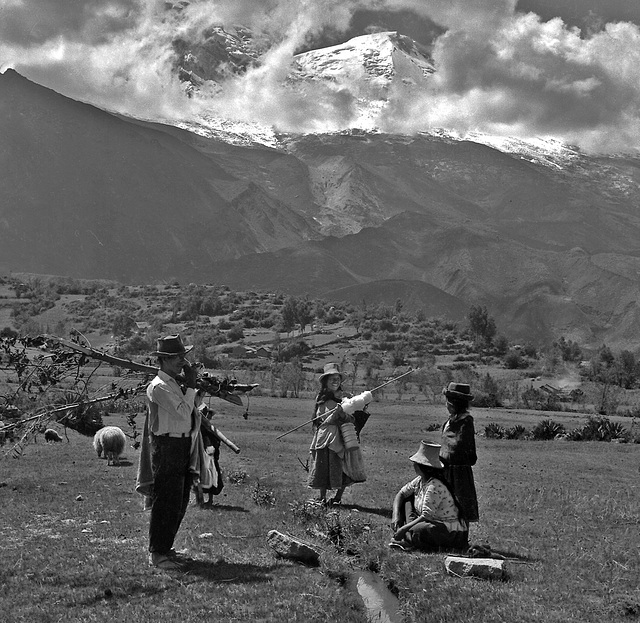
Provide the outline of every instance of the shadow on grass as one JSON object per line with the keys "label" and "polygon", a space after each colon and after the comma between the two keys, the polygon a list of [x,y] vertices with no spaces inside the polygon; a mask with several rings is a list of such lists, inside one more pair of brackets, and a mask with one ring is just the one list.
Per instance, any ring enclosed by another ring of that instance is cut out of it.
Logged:
{"label": "shadow on grass", "polygon": [[231,511],[238,512],[247,513],[249,512],[246,508],[234,505],[230,505],[218,504],[214,502],[207,502],[202,505],[195,505],[200,509],[204,511],[212,510],[213,511]]}
{"label": "shadow on grass", "polygon": [[229,583],[236,584],[242,584],[262,582],[268,582],[271,578],[271,573],[274,567],[270,566],[262,566],[246,563],[232,563],[224,561],[213,561],[194,559],[190,559],[184,563],[184,572],[190,576],[198,576],[208,581]]}
{"label": "shadow on grass", "polygon": [[133,465],[133,462],[127,459],[121,459],[120,458],[119,463],[110,465],[107,466],[109,467],[128,467]]}

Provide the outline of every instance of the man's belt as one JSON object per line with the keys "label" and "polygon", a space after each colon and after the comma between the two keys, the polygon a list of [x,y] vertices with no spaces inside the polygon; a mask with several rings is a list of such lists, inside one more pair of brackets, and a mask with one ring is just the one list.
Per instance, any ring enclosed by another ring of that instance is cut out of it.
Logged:
{"label": "man's belt", "polygon": [[179,433],[169,432],[171,433],[158,434],[157,436],[165,437],[178,438],[185,438],[190,436],[190,433]]}

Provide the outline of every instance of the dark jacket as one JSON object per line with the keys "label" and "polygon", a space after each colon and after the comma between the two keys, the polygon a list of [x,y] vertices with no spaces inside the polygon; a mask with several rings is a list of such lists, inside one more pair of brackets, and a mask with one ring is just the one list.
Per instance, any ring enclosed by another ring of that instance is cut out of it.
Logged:
{"label": "dark jacket", "polygon": [[440,457],[445,465],[467,465],[472,466],[476,464],[477,460],[475,440],[475,431],[473,419],[470,413],[463,413],[446,421],[442,428],[442,435]]}

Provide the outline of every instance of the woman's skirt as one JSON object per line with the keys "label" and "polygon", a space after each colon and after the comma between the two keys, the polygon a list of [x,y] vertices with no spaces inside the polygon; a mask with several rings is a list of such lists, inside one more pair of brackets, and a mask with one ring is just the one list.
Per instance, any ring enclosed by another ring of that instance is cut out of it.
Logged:
{"label": "woman's skirt", "polygon": [[474,481],[473,472],[471,466],[465,465],[447,465],[444,470],[444,474],[452,489],[462,509],[465,519],[470,522],[477,522],[479,518],[478,501]]}
{"label": "woman's skirt", "polygon": [[343,462],[338,454],[326,448],[310,451],[310,466],[307,486],[314,489],[339,489],[347,486],[355,482],[343,470]]}

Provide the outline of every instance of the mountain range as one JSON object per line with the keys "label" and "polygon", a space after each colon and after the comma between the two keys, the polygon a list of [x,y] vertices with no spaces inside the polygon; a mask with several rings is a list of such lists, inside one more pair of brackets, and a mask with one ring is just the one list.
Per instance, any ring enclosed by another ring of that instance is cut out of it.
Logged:
{"label": "mountain range", "polygon": [[[444,129],[409,136],[382,133],[370,124],[374,112],[383,106],[393,80],[417,86],[435,71],[427,52],[396,33],[375,33],[334,47],[298,54],[289,81],[330,80],[341,72],[349,74],[359,111],[357,127],[333,133],[293,134],[204,116],[172,123],[135,119],[69,99],[7,69],[0,79],[0,266],[12,271],[114,279],[124,282],[184,281],[224,283],[235,289],[258,289],[365,304],[404,302],[405,308],[423,308],[428,314],[461,320],[471,305],[485,305],[505,336],[540,343],[564,336],[586,346],[638,349],[638,299],[640,280],[639,158],[630,155],[598,156],[549,140],[524,140],[475,135],[460,137]],[[213,55],[177,42],[176,70],[191,90],[208,80],[225,80],[217,69],[233,43],[238,72],[260,59],[248,46],[249,36],[241,29],[229,37],[219,30],[211,33]]]}

